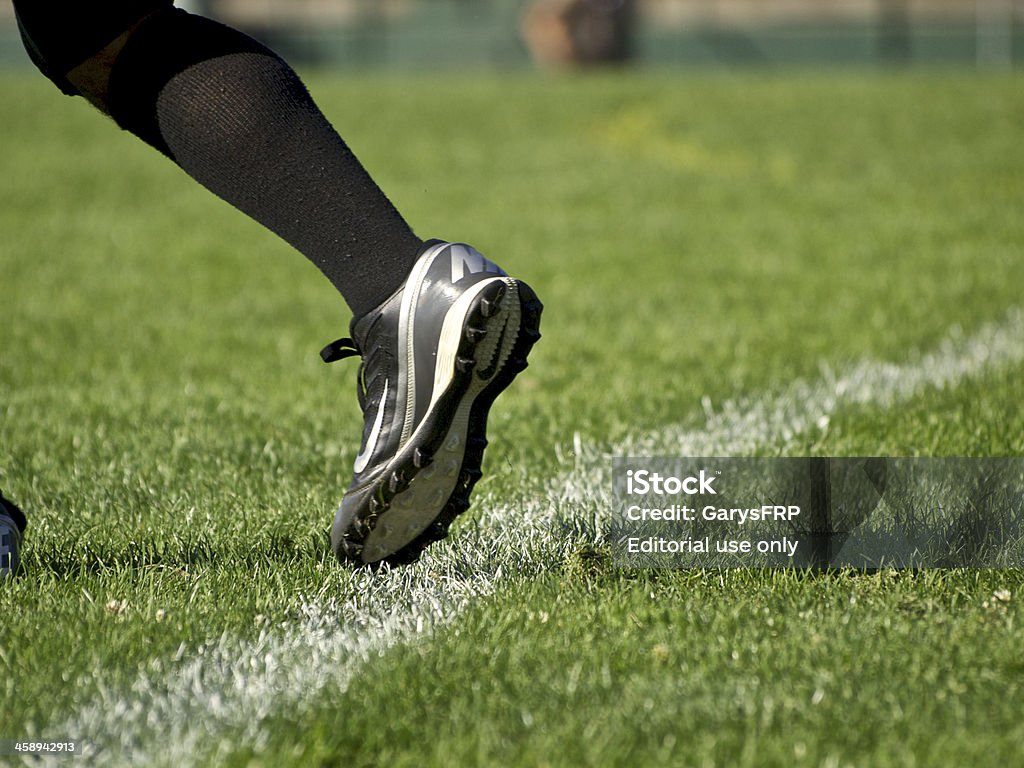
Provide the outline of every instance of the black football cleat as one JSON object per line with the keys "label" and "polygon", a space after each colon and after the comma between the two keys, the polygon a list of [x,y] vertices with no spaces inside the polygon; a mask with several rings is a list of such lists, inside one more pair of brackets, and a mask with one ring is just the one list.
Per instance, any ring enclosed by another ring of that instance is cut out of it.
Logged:
{"label": "black football cleat", "polygon": [[511,277],[468,245],[431,240],[426,244],[404,285],[380,306],[352,324],[350,337],[330,344],[320,353],[326,363],[358,354],[362,359],[356,386],[365,421],[361,447],[354,464],[354,476],[335,517],[331,536],[333,549],[340,559],[358,564],[404,564],[416,560],[426,546],[445,537],[454,518],[469,507],[470,492],[481,475],[488,412],[494,400],[527,365],[527,355],[538,338],[542,305],[528,285]]}
{"label": "black football cleat", "polygon": [[12,575],[19,569],[19,551],[25,518],[20,509],[7,499],[0,493],[0,579]]}

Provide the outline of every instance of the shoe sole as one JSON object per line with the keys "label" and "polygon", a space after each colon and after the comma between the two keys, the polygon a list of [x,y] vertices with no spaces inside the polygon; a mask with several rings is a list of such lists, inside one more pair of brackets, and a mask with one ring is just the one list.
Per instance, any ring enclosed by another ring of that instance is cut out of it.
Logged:
{"label": "shoe sole", "polygon": [[389,464],[365,508],[356,512],[350,530],[337,546],[339,555],[361,564],[405,564],[415,561],[430,544],[446,537],[453,519],[470,507],[469,495],[481,475],[488,415],[494,400],[527,365],[527,357],[538,338],[542,305],[528,285],[508,277],[496,277],[483,283],[471,294],[463,295],[449,313],[442,330],[434,376],[434,397],[422,421],[398,455]]}

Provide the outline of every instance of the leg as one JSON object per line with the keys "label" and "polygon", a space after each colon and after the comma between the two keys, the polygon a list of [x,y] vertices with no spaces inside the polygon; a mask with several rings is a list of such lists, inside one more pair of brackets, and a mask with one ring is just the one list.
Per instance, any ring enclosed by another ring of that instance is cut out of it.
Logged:
{"label": "leg", "polygon": [[242,33],[205,18],[174,9],[169,0],[96,0],[15,0],[26,45],[39,67],[67,94],[84,96],[123,127],[165,153],[194,179],[283,238],[317,265],[338,289],[357,317],[377,306],[401,285],[423,245],[318,109],[294,71],[273,52]]}
{"label": "leg", "polygon": [[[443,537],[452,518],[468,506],[469,492],[480,475],[487,415],[492,401],[526,365],[526,356],[539,335],[540,304],[528,286],[511,278],[468,246],[418,239],[318,109],[294,71],[272,51],[230,27],[173,8],[167,0],[101,2],[63,0],[15,0],[23,35],[35,62],[67,94],[85,96],[123,127],[163,152],[193,178],[286,240],[316,264],[340,291],[353,312],[352,337],[328,346],[322,354],[327,362],[358,353],[363,359],[360,398],[366,422],[353,480],[337,514],[331,540],[339,557],[361,563],[410,561],[430,542]],[[90,21],[92,27],[63,24],[62,11]],[[77,38],[79,28],[95,28],[87,43]]]}

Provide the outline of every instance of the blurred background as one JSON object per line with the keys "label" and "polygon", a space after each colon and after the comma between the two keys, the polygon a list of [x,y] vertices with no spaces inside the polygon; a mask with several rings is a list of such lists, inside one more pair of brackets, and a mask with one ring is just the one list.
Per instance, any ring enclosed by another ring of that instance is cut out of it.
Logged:
{"label": "blurred background", "polygon": [[[816,66],[968,65],[996,69],[1011,69],[1024,58],[1024,0],[191,0],[177,4],[221,19],[253,33],[297,63],[335,67],[394,70],[476,68],[502,69],[567,68],[628,62],[655,67]],[[19,42],[10,3],[0,4],[0,66],[28,66]]]}

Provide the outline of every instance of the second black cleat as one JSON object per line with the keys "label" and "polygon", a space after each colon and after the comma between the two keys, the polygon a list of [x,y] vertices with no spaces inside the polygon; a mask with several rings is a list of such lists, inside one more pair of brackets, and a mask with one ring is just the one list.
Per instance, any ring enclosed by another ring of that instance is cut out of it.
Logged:
{"label": "second black cleat", "polygon": [[19,568],[19,551],[23,532],[26,524],[24,515],[19,508],[3,496],[4,492],[0,491],[0,579],[15,574]]}
{"label": "second black cleat", "polygon": [[465,244],[431,241],[426,244],[404,286],[380,306],[353,324],[350,337],[327,346],[320,354],[328,362],[359,354],[362,359],[357,385],[365,421],[361,449],[355,460],[353,479],[335,518],[331,536],[333,549],[340,559],[360,564],[413,562],[427,545],[445,537],[454,518],[468,508],[470,492],[481,475],[488,412],[494,400],[527,365],[526,359],[539,334],[542,305],[533,291]]}

